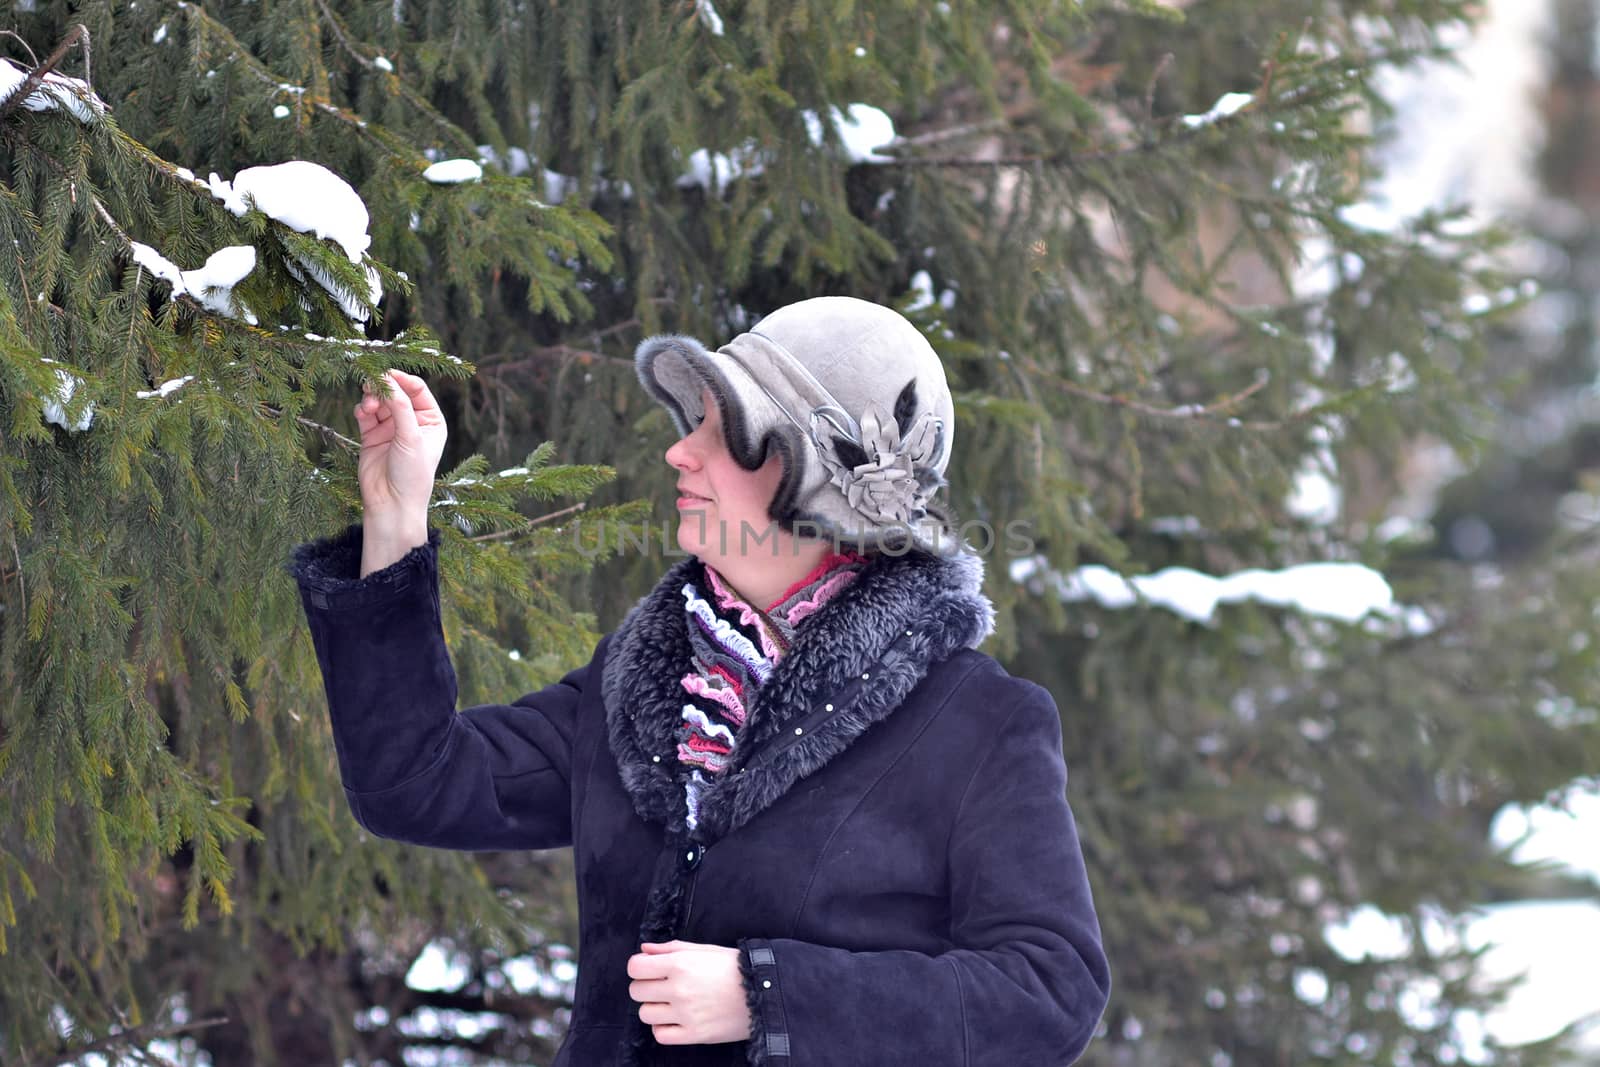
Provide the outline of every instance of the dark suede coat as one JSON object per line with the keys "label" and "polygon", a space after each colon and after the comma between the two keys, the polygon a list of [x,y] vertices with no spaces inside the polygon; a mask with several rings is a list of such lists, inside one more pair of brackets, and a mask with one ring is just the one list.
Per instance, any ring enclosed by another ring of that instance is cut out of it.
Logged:
{"label": "dark suede coat", "polygon": [[[800,627],[796,641],[749,703],[732,764],[703,791],[696,834],[687,833],[683,777],[677,758],[683,674],[690,661],[682,582],[704,572],[698,559],[684,558],[599,642],[589,663],[510,704],[456,709],[456,680],[439,625],[438,532],[396,564],[358,580],[362,533],[360,525],[295,549],[291,561],[322,670],[346,797],[357,820],[375,834],[421,845],[464,850],[575,848],[581,951],[572,1023],[555,1066],[1000,1067],[1067,1065],[1085,1049],[1107,1003],[1110,975],[1066,789],[1059,713],[1045,688],[1011,675],[976,647],[993,629],[993,608],[981,592],[983,565],[977,556],[880,555]],[[748,1041],[707,1045],[660,1045],[628,994],[627,962],[642,942],[676,939],[738,947],[754,1031]]]}

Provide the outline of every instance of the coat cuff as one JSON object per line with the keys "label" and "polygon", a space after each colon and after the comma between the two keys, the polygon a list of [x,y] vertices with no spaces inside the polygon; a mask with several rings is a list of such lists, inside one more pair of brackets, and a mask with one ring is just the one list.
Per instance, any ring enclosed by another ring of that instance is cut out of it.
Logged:
{"label": "coat cuff", "polygon": [[335,611],[370,607],[400,594],[418,580],[431,582],[436,574],[440,529],[429,525],[427,542],[413,548],[397,561],[364,577],[359,577],[363,545],[363,523],[354,523],[335,535],[302,544],[294,548],[284,568],[297,582],[309,608]]}
{"label": "coat cuff", "polygon": [[739,939],[738,944],[740,952],[740,969],[744,982],[747,1005],[751,1019],[751,1033],[747,1045],[747,1063],[753,1067],[789,1067],[789,1039],[775,954],[766,939]]}

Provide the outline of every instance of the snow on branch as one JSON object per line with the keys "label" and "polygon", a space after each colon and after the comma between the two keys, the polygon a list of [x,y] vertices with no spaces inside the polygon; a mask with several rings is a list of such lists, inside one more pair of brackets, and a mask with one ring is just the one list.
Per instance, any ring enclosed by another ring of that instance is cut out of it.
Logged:
{"label": "snow on branch", "polygon": [[[896,133],[892,118],[881,109],[862,103],[852,103],[843,111],[836,107],[829,107],[828,123],[838,134],[841,144],[841,155],[850,163],[897,163],[895,158],[879,154],[876,150],[895,141]],[[690,154],[686,171],[675,183],[680,187],[701,186],[707,188],[720,187],[739,177],[753,177],[763,172],[771,156],[752,140],[725,153],[701,148]],[[810,142],[819,148],[824,144],[826,127],[817,112],[807,109],[801,111]]]}
{"label": "snow on branch", "polygon": [[1248,569],[1219,579],[1185,567],[1169,567],[1152,574],[1127,577],[1101,565],[1083,566],[1066,575],[1049,570],[1042,555],[1014,560],[1009,569],[1012,580],[1023,583],[1036,576],[1047,580],[1063,602],[1093,601],[1112,609],[1129,608],[1142,602],[1209,626],[1219,605],[1251,601],[1353,624],[1370,616],[1400,620],[1409,632],[1419,635],[1431,627],[1422,610],[1397,606],[1389,583],[1379,572],[1360,564],[1333,562],[1301,564],[1275,571]]}
{"label": "snow on branch", "polygon": [[482,180],[483,170],[481,164],[474,160],[463,158],[454,158],[433,163],[422,172],[423,179],[436,184],[458,184],[468,182],[476,182]]}
{"label": "snow on branch", "polygon": [[711,0],[696,0],[696,14],[714,36],[724,36],[724,23]]}
{"label": "snow on branch", "polygon": [[[150,245],[134,241],[130,243],[135,262],[172,285],[169,301],[184,295],[192,296],[206,308],[227,315],[234,314],[232,290],[256,266],[256,250],[250,245],[227,246],[212,254],[201,268],[184,271]],[[249,309],[239,304],[240,318],[254,326],[258,319]]]}
{"label": "snow on branch", "polygon": [[[369,304],[376,305],[383,292],[377,270],[363,261],[371,241],[368,210],[358,194],[347,182],[322,165],[300,159],[279,164],[246,168],[238,173],[230,184],[212,171],[208,183],[212,192],[234,215],[243,216],[252,206],[294,230],[336,241],[355,266],[365,266]],[[303,255],[294,255],[300,266],[338,301],[349,318],[365,323],[369,312],[353,294],[348,292],[322,267]]]}
{"label": "snow on branch", "polygon": [[1237,112],[1252,102],[1256,98],[1253,93],[1230,92],[1220,97],[1210,110],[1202,114],[1189,114],[1182,116],[1181,123],[1192,129],[1210,125]]}
{"label": "snow on branch", "polygon": [[90,123],[108,110],[107,105],[95,94],[87,81],[55,74],[53,69],[73,46],[80,44],[88,54],[88,30],[80,23],[68,33],[54,51],[32,71],[25,71],[7,58],[0,62],[0,118],[12,111],[18,104],[36,112],[59,109],[66,109],[82,122]]}

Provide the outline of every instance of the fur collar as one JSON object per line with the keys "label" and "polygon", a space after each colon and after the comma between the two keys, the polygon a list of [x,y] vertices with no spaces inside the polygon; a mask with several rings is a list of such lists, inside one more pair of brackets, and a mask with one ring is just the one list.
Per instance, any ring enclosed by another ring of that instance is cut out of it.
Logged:
{"label": "fur collar", "polygon": [[[914,550],[899,556],[879,554],[848,585],[807,619],[768,680],[747,698],[747,718],[730,766],[701,791],[696,838],[709,844],[742,825],[850,745],[867,728],[891,713],[934,665],[963,648],[976,648],[994,629],[994,607],[981,591],[985,564],[975,553],[937,554]],[[672,566],[654,589],[632,608],[611,637],[601,678],[609,741],[625,787],[639,815],[677,835],[686,835],[685,769],[677,758],[683,699],[680,680],[690,663],[689,633],[680,589],[687,580],[706,590],[703,564],[692,556]]]}

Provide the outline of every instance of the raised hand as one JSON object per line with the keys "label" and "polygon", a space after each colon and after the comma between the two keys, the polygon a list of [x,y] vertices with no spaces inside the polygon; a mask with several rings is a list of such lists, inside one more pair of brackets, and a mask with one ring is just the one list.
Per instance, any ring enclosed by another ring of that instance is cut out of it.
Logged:
{"label": "raised hand", "polygon": [[394,392],[390,398],[379,398],[370,384],[363,386],[367,394],[353,410],[360,430],[361,444],[358,475],[367,525],[391,530],[420,525],[425,529],[434,480],[449,432],[439,404],[422,378],[392,368],[384,374]]}

